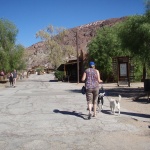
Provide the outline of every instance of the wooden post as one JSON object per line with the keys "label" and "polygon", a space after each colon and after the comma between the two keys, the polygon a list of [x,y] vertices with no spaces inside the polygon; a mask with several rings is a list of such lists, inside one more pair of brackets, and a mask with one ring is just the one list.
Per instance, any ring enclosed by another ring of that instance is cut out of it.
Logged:
{"label": "wooden post", "polygon": [[79,84],[79,60],[78,47],[78,30],[77,28],[76,37],[76,42],[77,56],[77,84]]}

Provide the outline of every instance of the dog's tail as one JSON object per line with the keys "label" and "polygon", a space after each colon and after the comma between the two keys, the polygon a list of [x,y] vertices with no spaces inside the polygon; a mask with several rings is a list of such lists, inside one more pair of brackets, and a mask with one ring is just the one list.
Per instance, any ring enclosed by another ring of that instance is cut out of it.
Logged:
{"label": "dog's tail", "polygon": [[118,100],[120,102],[122,97],[121,96],[120,94]]}

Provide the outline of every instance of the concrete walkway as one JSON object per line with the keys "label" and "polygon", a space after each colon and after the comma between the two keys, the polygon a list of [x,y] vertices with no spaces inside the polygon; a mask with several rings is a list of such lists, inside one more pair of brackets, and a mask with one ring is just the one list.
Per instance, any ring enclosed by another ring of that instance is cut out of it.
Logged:
{"label": "concrete walkway", "polygon": [[[56,82],[51,82],[54,78],[53,74],[37,75],[29,75],[29,78],[17,82],[17,87],[15,88],[9,87],[8,83],[6,87],[0,88],[0,150],[71,150],[144,150],[150,150],[150,129],[142,124],[145,122],[150,122],[149,114],[145,115],[142,117],[138,115],[132,115],[132,110],[126,110],[125,108],[121,108],[121,115],[111,115],[108,101],[105,97],[104,111],[99,113],[97,117],[87,121],[86,99],[85,96],[80,93],[81,88],[83,84]],[[107,88],[114,86],[113,83],[105,86]],[[141,125],[136,124],[137,120],[141,121]]]}

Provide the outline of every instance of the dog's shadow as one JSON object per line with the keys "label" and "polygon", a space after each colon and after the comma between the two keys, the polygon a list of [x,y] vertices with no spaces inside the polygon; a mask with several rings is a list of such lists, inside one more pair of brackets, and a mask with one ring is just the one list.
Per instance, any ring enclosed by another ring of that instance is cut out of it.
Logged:
{"label": "dog's shadow", "polygon": [[102,113],[110,115],[119,115],[119,114],[117,110],[115,114],[111,114],[113,113],[109,110],[101,110],[101,114]]}
{"label": "dog's shadow", "polygon": [[83,117],[88,115],[80,113],[78,113],[75,111],[69,112],[71,111],[61,111],[57,109],[54,109],[53,112],[58,113],[60,113],[64,115],[70,115],[75,116],[81,118],[85,120],[87,120],[87,117]]}
{"label": "dog's shadow", "polygon": [[[127,112],[121,111],[120,114],[121,116],[121,114],[126,115],[134,116],[137,117],[146,118],[150,118],[150,115],[146,114],[135,113],[131,112]],[[111,114],[110,110],[102,110],[101,112],[105,114]],[[114,114],[118,115],[118,111]]]}

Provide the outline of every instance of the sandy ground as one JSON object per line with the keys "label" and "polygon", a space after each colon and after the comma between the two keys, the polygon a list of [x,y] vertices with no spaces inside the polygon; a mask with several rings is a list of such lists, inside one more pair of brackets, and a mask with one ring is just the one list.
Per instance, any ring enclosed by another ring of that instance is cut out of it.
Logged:
{"label": "sandy ground", "polygon": [[[126,108],[135,112],[145,114],[150,114],[150,103],[145,102],[147,101],[142,102],[142,99],[141,101],[139,100],[140,101],[135,101],[131,99],[126,99],[121,102],[122,107]],[[148,98],[146,97],[144,97],[144,100]]]}
{"label": "sandy ground", "polygon": [[[122,86],[118,87],[116,84],[117,83],[109,83],[103,84],[104,90],[106,91],[106,95],[111,96],[118,96],[120,93],[123,98],[121,102],[121,106],[124,108],[131,110],[138,113],[146,114],[150,114],[150,100],[148,104],[147,98],[148,100],[148,95],[147,95],[143,97],[138,98],[140,99],[134,100],[134,99],[141,94],[145,93],[144,90],[144,86],[142,82],[138,82],[140,83],[133,83],[132,82],[131,87],[126,86]],[[4,84],[0,83],[0,89],[3,88],[4,88],[10,84],[8,83]],[[84,83],[79,84],[79,86],[85,85],[84,84]]]}
{"label": "sandy ground", "polygon": [[[125,86],[116,86],[116,84],[104,84],[104,87],[106,91],[110,97],[112,96],[116,97],[118,94],[122,95],[121,106],[121,107],[126,109],[134,113],[135,114],[141,115],[145,115],[150,116],[150,101],[148,101],[148,95],[144,90],[144,85],[141,81],[140,83],[133,83],[132,82],[131,87]],[[125,119],[121,121],[124,122],[124,121],[135,125],[139,127],[147,129],[147,126],[150,130],[150,119],[149,117],[149,121],[145,121],[133,119],[128,119],[123,118]],[[144,134],[145,135],[149,134],[150,133],[146,130]],[[144,94],[146,95],[144,96],[140,96]]]}
{"label": "sandy ground", "polygon": [[[54,83],[52,87],[46,89],[47,85],[44,81],[48,79],[43,80],[42,76],[35,76],[31,76],[26,91],[26,83],[23,83],[18,89],[16,88],[12,93],[18,94],[12,99],[8,99],[7,93],[7,89],[1,90],[1,88],[5,88],[5,85],[0,85],[0,89],[6,96],[2,98],[1,107],[6,103],[8,107],[2,108],[1,114],[2,125],[1,126],[1,132],[0,149],[15,149],[26,150],[33,149],[38,146],[38,149],[46,150],[49,149],[49,145],[51,145],[52,149],[78,149],[82,150],[87,149],[91,150],[96,149],[105,149],[109,150],[113,149],[120,150],[149,150],[150,145],[149,140],[150,142],[150,103],[147,103],[147,97],[141,97],[134,102],[133,99],[143,93],[143,83],[136,83],[131,85],[131,87],[123,86],[118,87],[115,83],[103,84],[104,89],[107,97],[117,98],[119,94],[122,96],[121,105],[121,115],[110,115],[109,110],[109,103],[106,98],[104,104],[105,106],[103,111],[98,114],[97,118],[92,118],[89,122],[83,119],[79,113],[69,111],[78,108],[81,112],[88,113],[86,110],[86,106],[84,102],[76,101],[74,106],[74,100],[68,96],[68,99],[64,99],[64,104],[60,103],[62,99],[62,95],[58,95],[58,91],[55,92],[56,88]],[[77,97],[73,97],[77,100],[81,99],[86,98],[79,93],[83,84],[81,83],[78,88],[70,83],[65,87],[61,84],[57,84],[57,89],[60,85],[60,92],[63,92],[63,88],[70,90],[73,86],[73,89],[76,88],[74,95],[77,93]],[[45,96],[45,98],[51,98],[51,101],[46,99],[43,103],[40,98],[41,96]],[[54,114],[54,108],[59,108],[61,113]],[[50,89],[54,92],[52,96],[49,96],[48,90]],[[41,77],[41,82],[31,84],[32,81],[37,81]],[[67,97],[67,93],[73,94],[72,93],[64,91],[64,97]],[[16,103],[16,97],[18,101],[22,101],[22,103]],[[10,112],[18,114],[14,117]],[[29,93],[28,98],[24,96]],[[91,148],[88,147],[90,142]],[[23,103],[24,107],[20,107]],[[44,109],[40,108],[44,105]],[[71,144],[71,148],[67,146]],[[57,99],[54,98],[57,94]],[[28,103],[25,103],[26,99]],[[64,105],[68,103],[68,106]],[[24,117],[21,117],[23,113]],[[6,112],[9,112],[7,115]]]}
{"label": "sandy ground", "polygon": [[[134,100],[135,98],[144,93],[144,84],[141,82],[137,83],[132,83],[130,87],[126,86],[120,86],[118,87],[116,83],[109,83],[103,84],[103,86],[107,96],[110,97],[118,97],[118,95],[119,93],[122,97],[121,103],[121,107],[122,107],[135,113],[139,114],[143,114],[150,115],[150,101],[148,104],[148,95],[144,96],[145,97],[140,97],[136,100]],[[136,125],[141,126],[148,126],[150,129],[150,121],[148,122],[143,122],[138,120],[137,122],[130,120],[132,123],[136,123]],[[0,89],[3,88],[4,88],[10,84],[8,83],[4,84],[0,84]],[[80,83],[78,86],[82,87],[84,84],[85,83]]]}
{"label": "sandy ground", "polygon": [[[122,85],[118,86],[117,83],[104,83],[103,86],[105,92],[107,97],[106,99],[109,98],[118,98],[119,93],[122,97],[121,104],[121,108],[123,108],[128,110],[132,112],[133,112],[134,115],[137,115],[150,116],[150,101],[148,101],[148,97],[147,93],[144,90],[144,84],[143,82],[140,82],[136,83],[131,83],[130,87],[129,87],[126,85]],[[150,136],[150,118],[146,119],[149,121],[136,120],[133,116],[133,119],[132,116],[129,120],[129,118],[125,118],[119,121],[124,122],[128,122],[129,124],[133,124],[138,127],[142,128],[142,129],[146,131],[141,134]],[[84,84],[83,82],[80,86],[82,87]],[[144,96],[140,96],[144,94],[146,95]],[[123,113],[122,111],[121,113]]]}
{"label": "sandy ground", "polygon": [[[122,97],[121,106],[125,108],[139,113],[146,114],[150,114],[150,100],[148,103],[148,96],[147,92],[144,92],[144,83],[142,82],[138,82],[140,83],[131,83],[131,85],[130,87],[126,86],[120,86],[118,87],[116,83],[109,83],[103,84],[103,87],[106,93],[106,96],[114,97],[118,97],[119,93]],[[144,93],[145,95],[146,96],[142,96]],[[137,97],[141,95],[138,99]],[[136,97],[137,99],[135,100]]]}
{"label": "sandy ground", "polygon": [[[103,86],[105,92],[107,97],[117,98],[119,94],[122,96],[121,105],[121,107],[125,108],[132,111],[136,113],[147,114],[149,114],[150,116],[150,100],[148,103],[148,95],[145,91],[144,93],[144,84],[143,82],[140,82],[136,83],[131,83],[131,86],[129,87],[126,85],[120,85],[118,88],[117,83],[104,83]],[[145,94],[145,96],[142,96],[135,100],[138,96],[142,95]],[[81,87],[85,84],[83,83],[82,83],[78,85]]]}

